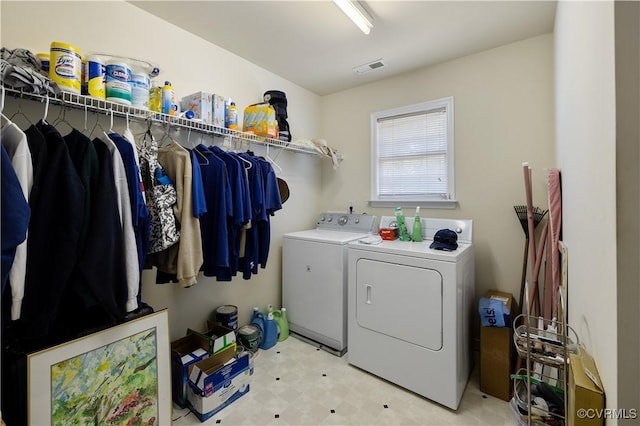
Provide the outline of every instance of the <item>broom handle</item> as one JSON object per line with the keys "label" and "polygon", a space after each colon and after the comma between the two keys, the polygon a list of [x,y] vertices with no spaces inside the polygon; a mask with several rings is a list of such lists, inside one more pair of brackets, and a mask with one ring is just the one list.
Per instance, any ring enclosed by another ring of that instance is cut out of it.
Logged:
{"label": "broom handle", "polygon": [[538,289],[538,278],[542,263],[543,253],[547,239],[548,227],[548,221],[545,221],[540,240],[539,251],[537,255],[536,263],[534,264],[532,281],[533,281],[532,289],[533,295],[535,300],[530,300],[529,310],[531,313],[531,308],[534,302],[538,303],[536,307],[537,310],[536,315],[540,315],[541,311],[540,301]]}
{"label": "broom handle", "polygon": [[535,235],[535,228],[533,210],[532,192],[531,175],[531,170],[528,165],[528,163],[523,163],[523,169],[524,175],[525,187],[527,210],[527,215],[529,235],[529,253],[532,257],[531,265],[535,264],[536,258]]}
{"label": "broom handle", "polygon": [[522,309],[523,307],[524,295],[526,278],[527,268],[528,253],[529,243],[529,238],[525,238],[524,250],[522,270],[521,285],[519,301],[519,308]]}

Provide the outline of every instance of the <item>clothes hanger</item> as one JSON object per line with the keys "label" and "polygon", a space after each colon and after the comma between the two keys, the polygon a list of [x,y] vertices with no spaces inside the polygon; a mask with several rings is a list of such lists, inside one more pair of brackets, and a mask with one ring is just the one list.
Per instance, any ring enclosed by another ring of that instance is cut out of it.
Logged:
{"label": "clothes hanger", "polygon": [[87,135],[88,128],[87,124],[88,114],[88,107],[85,103],[84,110],[84,127],[82,133],[86,135]]}
{"label": "clothes hanger", "polygon": [[268,143],[266,146],[266,155],[265,157],[268,162],[270,162],[273,167],[277,169],[277,172],[281,173],[279,174],[283,173],[283,169],[275,162],[275,159],[272,159],[269,155],[269,149],[270,145]]}
{"label": "clothes hanger", "polygon": [[53,121],[51,125],[55,127],[57,127],[61,124],[65,124],[69,127],[70,131],[74,131],[74,127],[66,120],[66,105],[63,100],[60,112],[57,118]]}
{"label": "clothes hanger", "polygon": [[104,134],[105,130],[100,123],[99,117],[100,119],[100,117],[98,113],[96,113],[96,121],[89,135],[89,137],[93,137],[94,133],[98,127]]}
{"label": "clothes hanger", "polygon": [[12,124],[11,120],[6,116],[3,113],[5,101],[5,90],[4,86],[0,86],[1,88],[0,110],[0,114],[1,118],[5,120],[5,124],[1,126],[3,128],[8,125]]}
{"label": "clothes hanger", "polygon": [[26,120],[29,125],[33,126],[34,124],[27,115],[26,116],[22,110],[22,91],[21,93],[18,102],[18,110],[10,117],[10,121],[15,121],[15,118],[21,116]]}
{"label": "clothes hanger", "polygon": [[42,123],[49,125],[47,124],[50,124],[46,121],[47,119],[49,108],[49,96],[50,95],[46,94],[45,99],[45,105],[44,114],[42,120],[41,119]]}

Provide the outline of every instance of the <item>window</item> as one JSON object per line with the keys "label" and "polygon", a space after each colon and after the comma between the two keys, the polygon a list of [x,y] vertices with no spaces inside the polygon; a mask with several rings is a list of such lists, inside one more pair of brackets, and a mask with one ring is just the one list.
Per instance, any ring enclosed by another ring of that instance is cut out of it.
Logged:
{"label": "window", "polygon": [[449,97],[405,107],[371,113],[372,155],[371,205],[375,207],[414,205],[438,208],[454,208],[456,204],[454,189],[453,97]]}

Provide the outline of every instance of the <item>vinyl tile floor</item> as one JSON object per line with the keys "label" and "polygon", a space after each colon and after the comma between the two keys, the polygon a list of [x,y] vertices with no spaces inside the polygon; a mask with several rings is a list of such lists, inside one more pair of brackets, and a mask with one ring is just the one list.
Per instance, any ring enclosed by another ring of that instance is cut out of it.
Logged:
{"label": "vinyl tile floor", "polygon": [[348,353],[339,358],[291,335],[289,338],[268,350],[259,350],[253,360],[254,372],[250,379],[250,391],[203,423],[187,408],[182,409],[173,404],[173,425],[401,425],[513,425],[517,423],[507,402],[482,393],[479,388],[477,363],[468,382],[458,410],[452,410],[412,392],[377,377],[348,363]]}

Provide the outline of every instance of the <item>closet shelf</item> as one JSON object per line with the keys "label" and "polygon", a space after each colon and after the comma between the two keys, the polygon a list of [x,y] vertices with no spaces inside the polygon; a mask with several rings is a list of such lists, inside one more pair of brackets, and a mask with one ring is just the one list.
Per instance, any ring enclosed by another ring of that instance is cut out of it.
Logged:
{"label": "closet shelf", "polygon": [[141,119],[155,124],[166,125],[187,129],[202,133],[226,137],[245,142],[264,145],[302,153],[324,156],[321,152],[312,147],[271,138],[262,137],[251,134],[224,128],[205,123],[184,118],[155,112],[144,109],[68,92],[63,92],[55,96],[49,96],[25,92],[8,87],[4,87],[7,93],[17,98],[23,98],[44,102],[48,101],[50,104],[79,109],[121,117],[127,117],[135,119]]}

